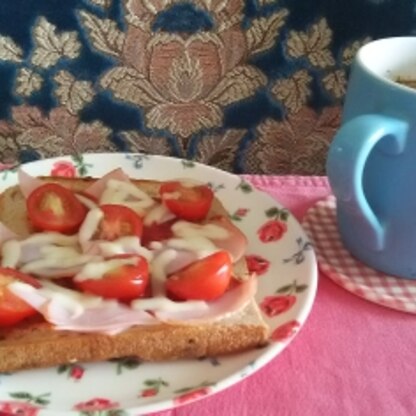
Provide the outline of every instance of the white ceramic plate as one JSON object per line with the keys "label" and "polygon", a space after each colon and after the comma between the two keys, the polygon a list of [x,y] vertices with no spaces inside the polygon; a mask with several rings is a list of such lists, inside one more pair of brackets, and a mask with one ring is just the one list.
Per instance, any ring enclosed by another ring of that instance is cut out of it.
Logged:
{"label": "white ceramic plate", "polygon": [[[250,268],[258,271],[259,289],[256,297],[272,330],[270,342],[267,347],[232,356],[181,361],[170,363],[141,363],[132,358],[93,364],[77,364],[46,369],[0,375],[0,411],[16,412],[22,409],[25,416],[92,415],[108,416],[135,415],[167,409],[211,395],[238,382],[259,369],[275,357],[287,346],[304,323],[311,309],[315,297],[317,282],[317,269],[315,256],[306,235],[294,217],[271,197],[257,190],[237,176],[209,167],[180,159],[132,154],[88,154],[76,158],[70,157],[44,160],[24,165],[24,169],[32,175],[101,176],[114,168],[121,167],[132,177],[164,180],[188,177],[209,183],[230,213],[231,217],[249,238],[248,257]],[[0,190],[17,183],[16,169],[5,169],[0,174]]]}

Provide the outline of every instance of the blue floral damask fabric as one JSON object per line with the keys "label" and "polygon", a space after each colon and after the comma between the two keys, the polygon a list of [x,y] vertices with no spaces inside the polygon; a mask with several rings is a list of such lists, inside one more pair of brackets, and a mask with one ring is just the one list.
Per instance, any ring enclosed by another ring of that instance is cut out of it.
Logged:
{"label": "blue floral damask fabric", "polygon": [[0,161],[7,166],[45,157],[88,152],[127,151],[170,155],[198,161],[239,173],[282,173],[323,174],[327,150],[340,121],[340,111],[347,84],[349,67],[358,48],[369,40],[389,36],[412,35],[416,27],[415,0],[407,0],[30,0],[1,0],[0,5]]}

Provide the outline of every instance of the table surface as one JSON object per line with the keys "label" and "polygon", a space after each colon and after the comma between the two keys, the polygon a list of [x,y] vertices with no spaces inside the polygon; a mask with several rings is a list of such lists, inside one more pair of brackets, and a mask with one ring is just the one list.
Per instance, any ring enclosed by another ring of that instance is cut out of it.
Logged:
{"label": "table surface", "polygon": [[[301,331],[283,352],[259,371],[240,383],[204,400],[168,411],[157,413],[158,416],[208,416],[213,415],[242,416],[246,415],[279,416],[305,415],[309,416],[342,415],[355,416],[368,415],[387,416],[416,415],[416,316],[383,307],[354,296],[337,285],[320,272],[316,299],[311,313]],[[258,188],[267,192],[289,209],[300,221],[309,207],[331,192],[325,177],[304,177],[244,176]]]}

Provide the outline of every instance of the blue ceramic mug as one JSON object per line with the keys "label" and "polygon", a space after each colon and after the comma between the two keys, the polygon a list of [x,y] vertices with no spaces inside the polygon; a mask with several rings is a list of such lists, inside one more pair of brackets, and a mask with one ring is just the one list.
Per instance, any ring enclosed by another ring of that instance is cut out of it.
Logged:
{"label": "blue ceramic mug", "polygon": [[353,64],[344,106],[342,125],[330,147],[327,163],[327,172],[333,192],[337,200],[337,220],[342,241],[351,254],[372,268],[400,277],[416,279],[416,89],[402,83],[416,82],[416,37],[380,39],[367,44],[359,50]]}

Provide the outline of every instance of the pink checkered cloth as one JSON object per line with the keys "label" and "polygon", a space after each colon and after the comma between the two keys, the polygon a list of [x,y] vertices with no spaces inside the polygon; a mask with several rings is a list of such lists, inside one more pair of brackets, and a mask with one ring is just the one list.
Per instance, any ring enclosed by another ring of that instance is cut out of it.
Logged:
{"label": "pink checkered cloth", "polygon": [[[160,413],[157,416],[332,416],[336,415],[347,416],[405,416],[416,415],[416,318],[414,314],[405,313],[370,302],[345,290],[321,273],[319,279],[318,291],[314,307],[304,327],[284,352],[262,369],[240,383],[220,393],[195,403]],[[268,176],[244,176],[255,186],[265,191],[289,209],[300,221],[311,206],[331,194],[325,177]]]}
{"label": "pink checkered cloth", "polygon": [[344,247],[338,231],[336,219],[336,200],[333,194],[319,201],[309,209],[302,221],[303,227],[313,243],[318,260],[320,270],[338,284],[354,294],[373,302],[395,309],[416,314],[416,280],[411,280],[398,278],[384,274],[366,266],[352,256]]}

